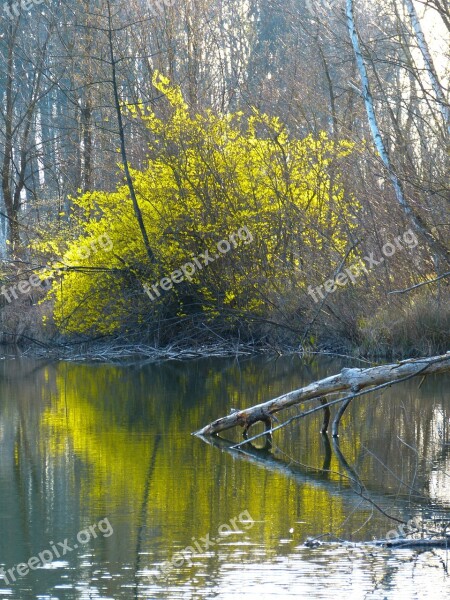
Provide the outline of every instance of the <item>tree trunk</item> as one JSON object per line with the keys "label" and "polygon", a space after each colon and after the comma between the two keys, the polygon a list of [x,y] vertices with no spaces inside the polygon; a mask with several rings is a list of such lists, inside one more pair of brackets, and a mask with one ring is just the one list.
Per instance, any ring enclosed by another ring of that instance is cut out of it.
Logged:
{"label": "tree trunk", "polygon": [[450,350],[446,355],[427,358],[412,359],[391,364],[364,369],[356,368],[343,368],[341,373],[318,381],[269,401],[243,410],[237,411],[227,416],[220,418],[194,433],[202,436],[216,434],[222,431],[238,426],[244,427],[245,433],[252,424],[262,421],[266,424],[274,413],[308,400],[317,399],[338,392],[350,392],[352,395],[365,388],[374,388],[378,385],[397,382],[406,378],[450,371]]}
{"label": "tree trunk", "polygon": [[120,142],[121,157],[127,183],[135,214],[150,263],[155,263],[155,257],[151,247],[135,191],[133,182],[130,171],[129,166],[125,141],[125,135],[117,79],[117,61],[115,57],[113,42],[113,27],[110,1],[108,0],[107,4],[108,14],[108,36],[110,59],[112,80],[115,108],[117,116]]}
{"label": "tree trunk", "polygon": [[427,73],[439,104],[441,113],[448,132],[450,133],[449,106],[442,87],[437,75],[434,65],[420,22],[419,18],[412,0],[404,0],[416,37],[418,45],[422,55]]}
{"label": "tree trunk", "polygon": [[11,23],[9,26],[9,38],[7,58],[7,63],[5,101],[5,137],[3,154],[2,175],[2,185],[3,199],[5,204],[9,225],[9,235],[13,253],[18,249],[20,242],[18,215],[14,209],[14,204],[12,186],[13,144],[13,118],[14,114],[13,97],[14,63],[14,46],[16,38],[16,29]]}
{"label": "tree trunk", "polygon": [[374,143],[384,165],[388,172],[389,176],[394,188],[397,200],[406,215],[411,221],[419,235],[424,239],[432,250],[444,258],[445,261],[450,264],[450,251],[435,238],[423,220],[413,209],[406,198],[402,182],[398,176],[394,167],[380,131],[377,120],[365,61],[362,52],[354,16],[354,5],[353,0],[346,0],[346,13],[348,30],[356,59],[357,66],[361,80],[363,100],[365,104],[368,120]]}

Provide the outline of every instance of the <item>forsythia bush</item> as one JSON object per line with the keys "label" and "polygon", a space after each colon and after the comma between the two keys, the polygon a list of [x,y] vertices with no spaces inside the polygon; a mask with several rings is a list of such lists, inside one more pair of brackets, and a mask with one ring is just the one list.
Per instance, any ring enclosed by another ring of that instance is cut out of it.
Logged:
{"label": "forsythia bush", "polygon": [[[124,107],[134,118],[143,120],[150,134],[148,166],[141,170],[132,170],[133,183],[155,261],[149,260],[127,186],[121,183],[114,192],[93,191],[72,200],[71,228],[78,233],[73,240],[56,233],[47,246],[65,265],[78,266],[78,270],[64,272],[53,285],[56,321],[65,331],[113,333],[157,317],[161,312],[182,315],[193,305],[211,318],[226,308],[263,313],[275,297],[280,297],[285,289],[305,284],[305,259],[314,252],[335,252],[337,257],[345,250],[357,202],[346,196],[339,170],[339,162],[354,149],[349,141],[332,142],[324,132],[315,138],[291,139],[280,120],[255,111],[248,117],[241,113],[218,115],[209,112],[191,115],[179,89],[158,73],[153,83],[171,105],[171,117],[163,121],[152,110],[141,107]],[[153,301],[143,291],[143,284],[152,285],[207,249],[217,255],[216,244],[245,226],[254,238],[251,243],[238,245],[195,274],[191,281],[183,281]],[[79,248],[91,248],[102,234],[111,240],[111,247],[98,247],[87,256]]]}

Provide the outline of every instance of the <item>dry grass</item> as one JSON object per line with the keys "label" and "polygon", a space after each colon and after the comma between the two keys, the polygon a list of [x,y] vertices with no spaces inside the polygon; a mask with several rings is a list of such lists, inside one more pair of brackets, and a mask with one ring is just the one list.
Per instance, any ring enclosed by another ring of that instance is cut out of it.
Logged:
{"label": "dry grass", "polygon": [[361,343],[361,349],[366,355],[399,356],[419,356],[436,355],[450,350],[450,299],[448,293],[445,298],[438,299],[429,292],[391,299],[373,315],[362,319],[359,328]]}

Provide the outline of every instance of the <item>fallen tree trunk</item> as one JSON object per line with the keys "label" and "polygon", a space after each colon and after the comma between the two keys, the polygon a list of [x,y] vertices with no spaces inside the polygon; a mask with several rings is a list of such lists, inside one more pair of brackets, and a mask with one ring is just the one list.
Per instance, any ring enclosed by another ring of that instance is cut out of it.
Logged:
{"label": "fallen tree trunk", "polygon": [[443,537],[432,539],[405,539],[401,538],[389,540],[375,540],[366,544],[370,545],[383,546],[391,548],[450,548],[450,535],[445,537]]}
{"label": "fallen tree trunk", "polygon": [[[373,546],[398,549],[397,548],[421,549],[450,548],[450,536],[449,536],[432,539],[410,539],[400,538],[389,540],[375,540],[359,543],[339,541],[341,543],[345,546],[353,548],[361,546],[365,547],[369,546]],[[305,540],[304,544],[306,547],[331,546],[335,545],[335,542],[321,542],[314,538]]]}
{"label": "fallen tree trunk", "polygon": [[[322,401],[325,396],[345,391],[354,394],[365,388],[375,388],[380,385],[395,383],[420,375],[426,375],[450,371],[450,351],[444,355],[427,358],[411,359],[392,364],[384,365],[365,369],[357,368],[344,368],[339,374],[320,380],[271,400],[246,409],[237,411],[216,420],[197,431],[195,435],[204,436],[216,434],[222,431],[238,426],[244,427],[244,438],[246,438],[249,427],[255,423],[260,422],[265,424],[267,433],[271,432],[272,415],[284,409],[303,402],[315,399],[321,401],[325,410],[329,406]],[[343,412],[349,403],[347,397],[342,399],[346,407],[338,412],[338,420],[342,417]],[[333,425],[333,435],[337,435],[337,420]]]}

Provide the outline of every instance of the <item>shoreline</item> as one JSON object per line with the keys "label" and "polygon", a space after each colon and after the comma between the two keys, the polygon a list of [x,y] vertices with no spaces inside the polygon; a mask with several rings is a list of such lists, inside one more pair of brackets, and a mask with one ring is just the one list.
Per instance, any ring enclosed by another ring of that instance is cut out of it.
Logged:
{"label": "shoreline", "polygon": [[358,347],[323,345],[313,348],[285,344],[255,343],[244,343],[238,340],[224,340],[220,342],[206,342],[195,344],[176,343],[163,346],[156,346],[145,343],[127,342],[108,340],[101,342],[91,341],[65,342],[50,344],[29,338],[25,342],[0,345],[0,356],[6,356],[10,351],[13,355],[35,359],[46,359],[82,363],[91,362],[129,365],[134,364],[155,364],[172,361],[185,361],[214,358],[247,358],[265,355],[276,357],[288,356],[311,357],[317,356],[344,359],[350,361],[356,361],[366,366],[373,365],[386,359],[397,360],[420,357],[415,352],[387,353],[362,353]]}

